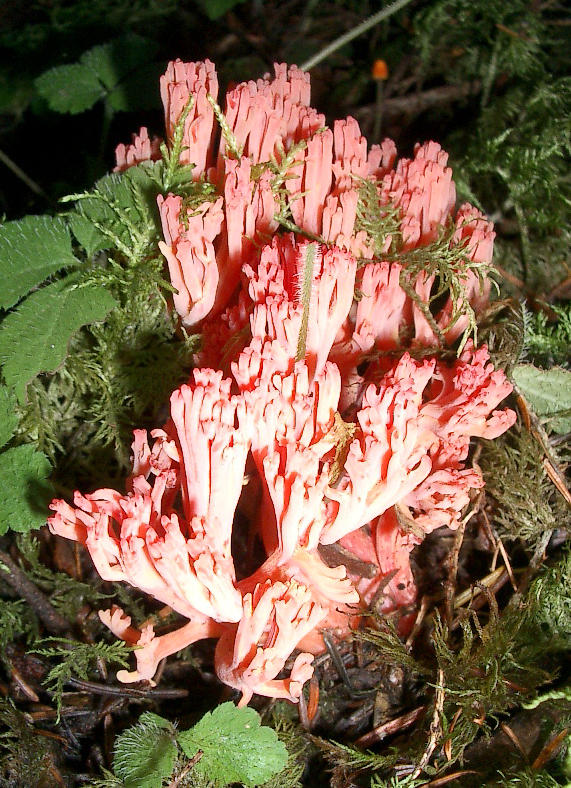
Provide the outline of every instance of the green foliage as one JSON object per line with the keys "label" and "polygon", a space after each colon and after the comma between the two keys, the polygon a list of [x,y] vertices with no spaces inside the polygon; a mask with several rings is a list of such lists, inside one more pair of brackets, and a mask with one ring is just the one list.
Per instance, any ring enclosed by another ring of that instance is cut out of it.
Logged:
{"label": "green foliage", "polygon": [[[260,724],[260,716],[251,708],[238,709],[233,703],[225,703],[206,714],[193,728],[182,731],[163,717],[147,712],[143,713],[136,724],[122,733],[116,740],[113,761],[114,774],[125,788],[161,788],[165,780],[171,778],[178,779],[185,775],[185,784],[198,788],[222,786],[237,783],[250,787],[263,784],[273,788],[274,783],[281,788],[293,788],[297,784],[290,779],[286,782],[282,781],[282,769],[288,764],[288,769],[294,768],[288,761],[287,749],[280,739],[293,740],[292,732],[283,727],[277,732]],[[98,785],[114,785],[112,775]],[[295,761],[299,754],[294,750],[292,756]]]}
{"label": "green foliage", "polygon": [[508,3],[497,0],[473,3],[468,0],[439,0],[419,10],[414,19],[415,42],[425,80],[438,78],[451,85],[472,85],[479,96],[479,107],[472,100],[469,119],[445,141],[445,148],[452,151],[462,199],[478,200],[487,212],[506,226],[515,225],[517,237],[499,239],[496,245],[496,262],[523,280],[530,293],[553,285],[559,272],[565,277],[565,267],[560,265],[568,256],[569,181],[566,175],[566,162],[570,147],[570,115],[571,85],[566,68],[567,54],[563,36],[557,35],[558,25],[564,24],[561,4],[531,5],[524,0]]}
{"label": "green foliage", "polygon": [[[399,213],[390,205],[381,206],[376,187],[372,182],[364,181],[360,184],[357,211],[356,231],[364,230],[377,255],[384,260],[393,261],[401,265],[400,284],[422,312],[442,344],[445,336],[435,321],[433,310],[435,304],[441,304],[444,296],[449,295],[453,303],[453,310],[450,319],[450,328],[463,316],[468,317],[468,324],[462,336],[459,346],[459,353],[469,336],[477,334],[476,315],[466,295],[466,281],[471,272],[483,288],[485,278],[493,274],[493,269],[489,264],[470,261],[463,244],[452,243],[456,227],[450,226],[442,228],[438,238],[431,243],[409,251],[402,251],[402,240],[399,229]],[[418,276],[433,277],[436,284],[427,304],[416,294],[415,283]]]}
{"label": "green foliage", "polygon": [[542,703],[562,700],[571,703],[571,685],[567,684],[561,688],[549,691],[541,694],[531,702],[523,704],[524,708],[529,709],[537,708]]}
{"label": "green foliage", "polygon": [[[365,752],[350,746],[320,739],[315,741],[335,768],[335,774],[347,777],[355,772],[373,775],[371,787],[416,786],[418,782],[396,775],[392,769],[398,764],[417,764],[425,750],[430,727],[435,716],[436,694],[441,693],[441,710],[436,715],[441,732],[438,751],[422,773],[435,776],[445,773],[462,757],[467,746],[480,734],[489,735],[501,716],[533,696],[538,687],[553,677],[551,655],[568,652],[571,639],[571,558],[568,551],[551,567],[544,570],[531,586],[525,601],[510,605],[500,614],[493,596],[489,596],[489,617],[485,622],[473,612],[465,616],[457,633],[449,631],[436,610],[432,635],[435,663],[430,664],[425,654],[422,662],[417,662],[398,641],[396,631],[384,627],[378,632],[366,629],[359,638],[377,646],[379,660],[403,665],[418,677],[432,679],[431,697],[426,699],[427,711],[417,727],[395,748],[389,748],[379,753]],[[567,702],[565,697],[556,696],[552,702]],[[441,753],[444,743],[447,747],[446,757]],[[403,661],[399,664],[399,648]]]}
{"label": "green foliage", "polygon": [[[23,634],[29,642],[34,639],[38,633],[38,628],[37,621],[26,602],[22,600],[9,601],[0,599],[0,657],[3,653],[3,648],[14,640]],[[0,564],[0,579],[2,569]]]}
{"label": "green foliage", "polygon": [[525,352],[525,344],[529,314],[522,303],[514,299],[504,299],[493,303],[481,318],[479,325],[479,342],[487,344],[494,367],[504,369],[508,375],[515,364],[519,362]]}
{"label": "green foliage", "polygon": [[61,217],[40,216],[27,216],[20,220],[6,223],[0,226],[0,308],[9,309],[32,288],[40,284],[49,276],[64,268],[74,267],[80,264],[72,251],[70,234],[65,222]]}
{"label": "green foliage", "polygon": [[89,679],[90,672],[100,659],[107,663],[129,668],[128,655],[133,649],[122,641],[117,641],[111,644],[100,641],[92,644],[78,642],[63,638],[49,637],[38,641],[32,652],[50,659],[55,659],[59,662],[51,668],[44,682],[47,689],[55,700],[58,714],[58,722],[62,709],[64,688],[71,678],[76,677],[85,680]]}
{"label": "green foliage", "polygon": [[505,774],[501,772],[499,774],[499,779],[486,784],[485,788],[561,788],[561,783],[545,770],[539,771],[535,771],[530,766],[514,773]]}
{"label": "green foliage", "polygon": [[192,169],[189,165],[184,166],[180,165],[180,156],[183,150],[183,143],[185,124],[186,119],[194,104],[194,96],[191,94],[186,105],[177,120],[173,133],[170,150],[164,141],[161,146],[161,151],[165,165],[162,179],[163,191],[168,192],[175,184],[177,179],[182,176],[187,178]]}
{"label": "green foliage", "polygon": [[[452,327],[462,316],[469,320],[460,340],[458,351],[460,353],[470,335],[477,339],[477,324],[475,312],[468,299],[466,285],[469,273],[473,274],[483,289],[485,278],[494,274],[491,264],[473,261],[467,256],[464,244],[453,244],[452,239],[456,229],[452,226],[442,229],[438,238],[430,244],[408,251],[385,255],[386,259],[393,259],[403,266],[400,276],[400,284],[422,312],[441,342],[445,337],[437,324],[431,310],[431,305],[440,302],[447,293],[452,300],[453,308],[448,326]],[[434,276],[436,284],[427,304],[417,295],[414,285],[419,274],[427,278]]]}
{"label": "green foliage", "polygon": [[509,539],[520,539],[533,549],[546,531],[550,531],[566,520],[562,500],[547,476],[543,462],[543,449],[527,429],[515,426],[510,431],[493,441],[486,441],[483,445],[480,460],[488,493],[495,497],[498,504],[493,513],[493,520],[500,536]]}
{"label": "green foliage", "polygon": [[539,311],[533,315],[527,314],[525,344],[527,354],[530,360],[537,365],[544,367],[549,367],[555,364],[561,365],[569,363],[569,350],[571,346],[571,303],[561,306],[553,305],[549,307],[558,319],[554,322],[549,322],[547,311]]}
{"label": "green foliage", "polygon": [[302,784],[301,780],[305,770],[308,754],[309,744],[301,729],[292,722],[281,716],[275,708],[272,715],[272,727],[276,732],[279,739],[286,748],[288,755],[287,762],[282,771],[278,772],[263,784],[263,788],[301,788]]}
{"label": "green foliage", "polygon": [[571,148],[570,131],[568,120],[571,107],[570,80],[550,80],[539,84],[530,92],[529,84],[515,87],[501,100],[497,100],[482,116],[481,124],[466,150],[461,166],[473,188],[477,182],[488,212],[495,208],[509,216],[513,215],[520,234],[520,247],[498,245],[501,265],[523,278],[530,289],[543,288],[550,279],[552,287],[559,261],[568,258],[569,237],[566,229],[569,206],[568,186],[565,180],[565,162]]}
{"label": "green foliage", "polygon": [[[165,169],[162,161],[131,168],[123,174],[112,174],[100,179],[91,191],[70,196],[76,203],[68,218],[74,234],[91,261],[86,264],[75,289],[65,293],[66,298],[90,301],[86,309],[92,311],[103,302],[116,304],[103,323],[75,333],[66,350],[60,343],[59,366],[53,375],[37,378],[28,388],[28,397],[21,427],[55,461],[67,445],[67,456],[58,463],[58,470],[85,473],[93,484],[93,469],[106,469],[110,474],[118,464],[124,468],[128,463],[132,428],[153,420],[173,389],[185,379],[198,339],[194,337],[175,338],[176,319],[167,312],[165,294],[173,289],[164,278],[164,259],[156,252],[161,229],[155,199],[163,187]],[[175,168],[173,177],[189,201],[208,199],[211,188],[191,180],[191,168]],[[36,369],[22,371],[22,358],[12,345],[8,375],[24,377],[39,370],[35,353]],[[27,304],[41,298],[44,291],[55,286],[50,286],[28,297],[19,308],[31,311]],[[67,324],[71,318],[61,301],[56,310],[59,320]],[[92,314],[80,322],[78,309],[74,309],[76,325],[93,320]],[[55,363],[44,363],[41,368],[54,370]],[[17,322],[16,312],[4,321]],[[54,354],[57,348],[46,347],[47,355]],[[0,349],[4,330],[0,328]],[[109,446],[113,455],[104,453]],[[47,344],[43,336],[40,348]]]}
{"label": "green foliage", "polygon": [[542,370],[530,364],[523,364],[515,367],[512,372],[513,379],[519,389],[531,406],[535,413],[543,418],[555,432],[563,434],[571,431],[571,372],[559,367],[554,367],[548,370]]}
{"label": "green foliage", "polygon": [[426,777],[412,778],[410,775],[401,777],[397,776],[392,776],[391,778],[385,779],[378,775],[374,775],[371,779],[370,788],[421,788],[422,786],[426,786]]}
{"label": "green foliage", "polygon": [[0,448],[2,448],[12,437],[19,422],[18,416],[15,411],[17,406],[16,400],[11,390],[4,386],[0,386]]}
{"label": "green foliage", "polygon": [[64,360],[70,338],[82,325],[103,320],[110,310],[116,306],[116,301],[105,289],[86,284],[80,287],[77,276],[70,276],[59,280],[31,294],[20,307],[6,317],[0,328],[0,360],[3,365],[3,374],[8,385],[13,386],[20,403],[25,402],[27,383],[41,372],[54,372]]}
{"label": "green foliage", "polygon": [[393,768],[399,761],[399,751],[395,748],[390,748],[380,755],[369,750],[364,751],[360,749],[331,740],[315,737],[311,738],[319,748],[324,756],[333,766],[336,773],[346,776],[354,772],[365,773],[373,773],[378,772],[385,773]]}
{"label": "green foliage", "polygon": [[[443,719],[444,737],[451,740],[452,761],[461,756],[466,746],[483,730],[489,729],[490,722],[534,693],[536,689],[552,677],[549,655],[569,651],[571,620],[571,562],[567,552],[560,561],[537,578],[531,586],[525,603],[509,605],[500,616],[491,598],[489,621],[483,626],[476,616],[472,613],[472,627],[467,619],[462,622],[462,637],[459,647],[452,648],[449,633],[440,620],[436,619],[433,637],[438,664],[444,675],[445,698]],[[452,732],[446,727],[460,708],[461,713]]]}
{"label": "green foliage", "polygon": [[164,718],[146,711],[140,717],[138,722],[119,736],[115,743],[113,763],[114,772],[123,782],[124,788],[161,788],[163,781],[171,775],[177,756],[177,747],[175,741],[175,727]]}
{"label": "green foliage", "polygon": [[83,54],[77,63],[53,67],[36,79],[36,88],[54,112],[77,114],[89,109],[100,100],[104,100],[109,111],[126,111],[136,109],[153,108],[157,103],[156,96],[147,87],[158,79],[159,67],[151,62],[156,50],[154,42],[136,35],[128,34],[106,44],[94,47]]}
{"label": "green foliage", "polygon": [[406,669],[415,675],[426,675],[428,669],[411,655],[410,651],[399,635],[393,622],[379,619],[374,629],[369,627],[355,632],[355,637],[359,640],[374,645],[381,655],[384,664]]}
{"label": "green foliage", "polygon": [[[555,217],[561,217],[568,208],[563,180],[565,160],[571,149],[571,130],[568,120],[571,105],[571,79],[563,78],[546,83],[540,82],[530,95],[529,86],[518,86],[483,113],[480,129],[466,155],[465,167],[473,176],[498,178],[513,203],[518,221],[523,220],[525,228],[544,229],[552,228]],[[475,162],[472,155],[477,144],[480,151],[480,156]]]}
{"label": "green foliage", "polygon": [[[468,620],[462,621],[462,639],[459,647],[452,647],[449,641],[449,632],[440,619],[436,617],[433,638],[438,666],[442,670],[445,699],[442,721],[445,738],[450,738],[452,762],[461,757],[466,746],[472,742],[482,731],[489,732],[492,720],[520,702],[520,698],[548,679],[550,675],[530,659],[522,660],[522,646],[526,646],[528,616],[521,611],[507,611],[500,617],[492,608],[492,617],[483,627],[474,614],[472,624]],[[447,729],[456,713],[460,713],[452,733]],[[535,643],[536,647],[541,651],[541,643]]]}
{"label": "green foliage", "polygon": [[[51,570],[40,560],[40,548],[39,541],[28,532],[18,538],[18,548],[24,560],[23,569],[36,586],[48,594],[52,605],[70,621],[74,621],[81,608],[87,603],[97,607],[107,597],[92,583],[81,582],[65,573]],[[44,518],[46,515],[46,509],[44,509]]]}
{"label": "green foliage", "polygon": [[432,74],[445,72],[450,82],[480,77],[485,87],[483,103],[487,104],[494,79],[501,73],[507,73],[513,76],[526,76],[537,70],[537,61],[541,54],[539,37],[544,31],[540,16],[523,0],[516,0],[508,4],[495,0],[475,3],[468,0],[449,0],[431,4],[416,15],[415,22],[416,44],[425,69],[429,69]]}
{"label": "green foliage", "polygon": [[158,191],[156,180],[162,164],[156,163],[129,168],[125,173],[112,173],[101,178],[90,191],[67,196],[63,202],[75,201],[75,213],[71,214],[70,221],[74,233],[89,255],[104,249],[118,250],[130,262],[136,262],[143,255],[149,252],[150,245],[158,238],[159,228],[158,212],[156,206],[156,195]]}
{"label": "green foliage", "polygon": [[571,551],[567,548],[557,563],[545,570],[537,577],[532,586],[529,593],[530,603],[534,612],[534,619],[533,623],[547,640],[549,650],[556,651],[565,651],[571,649]]}
{"label": "green foliage", "polygon": [[232,702],[223,704],[204,716],[193,728],[178,734],[178,741],[185,754],[191,759],[200,749],[203,754],[195,767],[196,771],[219,785],[235,782],[240,782],[247,786],[255,786],[269,779],[287,765],[287,750],[274,731],[270,728],[260,725],[260,717],[256,711],[248,707],[237,709]]}
{"label": "green foliage", "polygon": [[217,20],[227,12],[245,1],[243,0],[197,0],[198,4],[210,20]]}
{"label": "green foliage", "polygon": [[104,96],[104,89],[94,72],[89,68],[80,64],[72,64],[54,67],[36,79],[36,86],[40,94],[48,103],[51,109],[57,112],[75,114],[83,112],[91,107]]}
{"label": "green foliage", "polygon": [[362,180],[359,185],[359,200],[357,206],[357,212],[355,232],[364,231],[367,235],[374,248],[376,256],[384,254],[387,243],[390,239],[390,248],[394,249],[400,242],[400,219],[399,212],[389,205],[381,206],[375,182],[368,180]]}
{"label": "green foliage", "polygon": [[4,786],[25,786],[30,785],[30,778],[33,776],[35,786],[48,786],[53,785],[53,768],[55,749],[55,743],[50,739],[37,734],[33,726],[22,713],[18,711],[10,701],[2,698],[0,704],[0,780]]}
{"label": "green foliage", "polygon": [[9,529],[14,531],[25,532],[39,527],[45,523],[47,504],[54,491],[47,480],[51,470],[51,465],[47,457],[32,445],[28,444],[8,449],[0,454],[0,534],[4,534]]}

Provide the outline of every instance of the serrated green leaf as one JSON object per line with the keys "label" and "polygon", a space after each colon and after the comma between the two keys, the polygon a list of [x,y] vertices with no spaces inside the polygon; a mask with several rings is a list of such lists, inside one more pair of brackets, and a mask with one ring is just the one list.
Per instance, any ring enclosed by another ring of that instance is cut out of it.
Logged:
{"label": "serrated green leaf", "polygon": [[41,283],[49,276],[66,267],[77,266],[79,262],[73,255],[70,234],[65,222],[61,217],[39,216],[28,216],[23,219],[6,223],[0,226],[0,307],[6,309],[12,306],[33,287]]}
{"label": "serrated green leaf", "polygon": [[148,62],[156,54],[157,46],[155,42],[135,34],[127,34],[100,46],[93,47],[81,56],[80,62],[93,70],[103,84],[108,90],[112,90],[124,77]]}
{"label": "serrated green leaf", "polygon": [[163,64],[149,62],[155,54],[157,47],[153,41],[134,34],[128,34],[101,46],[95,47],[82,55],[80,62],[94,71],[106,89],[106,102],[116,111],[131,111],[135,109],[149,109],[158,106],[159,92],[149,90],[149,85],[158,84],[158,79],[163,69]]}
{"label": "serrated green leaf", "polygon": [[85,64],[77,63],[68,65],[56,66],[38,77],[35,82],[38,92],[47,101],[50,108],[54,111],[62,113],[78,114],[90,108],[103,97],[105,91],[95,72]]}
{"label": "serrated green leaf", "polygon": [[54,372],[64,360],[69,339],[83,325],[103,320],[107,313],[118,304],[108,291],[93,284],[72,289],[78,283],[78,277],[74,275],[55,282],[33,293],[13,312],[6,317],[0,328],[0,361],[3,365],[4,379],[9,386],[13,386],[19,402],[25,402],[27,383],[41,372]]}
{"label": "serrated green leaf", "polygon": [[232,702],[227,702],[208,713],[191,729],[177,734],[177,741],[186,755],[191,758],[200,750],[204,753],[194,768],[196,772],[221,786],[230,783],[239,782],[249,787],[258,785],[267,781],[285,767],[288,755],[285,745],[279,740],[275,731],[269,727],[261,726],[259,714],[251,708],[237,708]]}
{"label": "serrated green leaf", "polygon": [[515,367],[512,374],[514,381],[537,415],[543,417],[556,416],[548,422],[555,432],[563,434],[571,431],[571,416],[567,413],[559,417],[554,415],[571,409],[571,371],[558,367],[554,367],[549,370],[543,370],[528,364],[523,364]]}
{"label": "serrated green leaf", "polygon": [[47,480],[51,469],[48,459],[32,445],[27,444],[10,449],[0,454],[0,535],[5,533],[8,529],[23,532],[38,528],[45,522],[47,514],[47,504],[53,493],[51,486]]}
{"label": "serrated green leaf", "polygon": [[100,231],[90,220],[80,213],[74,212],[68,215],[68,222],[74,236],[90,257],[96,252],[100,251],[109,247],[110,243],[109,238]]}
{"label": "serrated green leaf", "polygon": [[147,711],[140,716],[138,723],[128,729],[116,739],[113,764],[116,776],[123,780],[125,788],[161,788],[164,779],[171,775],[177,755],[177,748],[173,738],[175,729],[168,720]]}
{"label": "serrated green leaf", "polygon": [[149,78],[154,84],[162,69],[160,64],[149,63],[156,51],[156,43],[134,34],[128,34],[115,40],[88,50],[81,57],[79,62],[55,67],[38,77],[35,82],[37,90],[53,111],[76,114],[89,109],[103,98],[114,111],[123,111],[157,106],[158,91],[148,91]]}
{"label": "serrated green leaf", "polygon": [[16,400],[11,390],[4,386],[0,386],[0,448],[4,446],[12,437],[19,420],[15,411],[17,404]]}

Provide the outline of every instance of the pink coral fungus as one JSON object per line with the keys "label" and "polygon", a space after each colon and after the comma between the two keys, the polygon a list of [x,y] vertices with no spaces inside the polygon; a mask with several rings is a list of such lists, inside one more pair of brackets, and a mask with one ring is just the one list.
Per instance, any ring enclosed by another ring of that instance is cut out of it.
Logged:
{"label": "pink coral fungus", "polygon": [[[475,491],[484,485],[479,470],[470,466],[470,439],[497,437],[513,424],[515,413],[497,408],[512,389],[503,372],[493,369],[486,346],[475,347],[468,334],[475,317],[489,302],[493,228],[486,218],[469,204],[455,210],[455,189],[446,155],[434,141],[416,147],[413,158],[396,161],[396,149],[389,139],[369,150],[356,121],[349,117],[328,130],[323,117],[310,107],[309,77],[294,66],[276,65],[275,76],[238,85],[227,94],[223,117],[216,103],[218,84],[213,64],[174,61],[161,79],[168,149],[182,135],[181,163],[189,174],[185,195],[168,194],[157,197],[164,238],[159,244],[175,290],[172,303],[185,328],[200,326],[203,341],[191,379],[171,395],[169,419],[161,429],[134,432],[132,472],[125,493],[104,489],[52,503],[51,531],[84,544],[103,580],[126,582],[165,604],[187,621],[177,629],[157,636],[150,622],[138,630],[120,608],[100,612],[101,619],[116,636],[136,645],[136,670],[117,674],[120,681],[152,680],[160,660],[201,638],[218,638],[214,665],[220,680],[240,691],[246,704],[254,693],[297,701],[312,672],[312,655],[323,649],[322,630],[347,634],[358,613],[374,601],[380,611],[394,611],[414,603],[416,587],[408,556],[425,535],[440,527],[457,528]],[[117,170],[157,157],[156,144],[143,128],[131,147],[117,148]],[[373,576],[361,577],[351,567],[324,560],[330,545],[337,544],[374,568]],[[459,356],[451,362],[442,354],[461,337]],[[239,548],[249,538],[259,552]]]}

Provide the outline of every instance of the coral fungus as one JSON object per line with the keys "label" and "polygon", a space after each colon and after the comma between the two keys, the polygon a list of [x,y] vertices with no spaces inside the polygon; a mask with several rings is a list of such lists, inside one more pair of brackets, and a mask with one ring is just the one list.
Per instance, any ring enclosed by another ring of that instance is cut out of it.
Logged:
{"label": "coral fungus", "polygon": [[[369,150],[354,118],[336,122],[332,132],[309,103],[309,77],[295,67],[276,65],[275,76],[239,85],[228,92],[223,116],[216,103],[218,84],[213,64],[175,61],[161,79],[168,148],[182,130],[181,165],[190,165],[194,184],[211,184],[198,202],[173,193],[157,198],[165,240],[160,243],[175,291],[173,305],[185,327],[200,327],[203,343],[191,379],[172,394],[169,421],[150,435],[135,430],[132,471],[125,494],[106,489],[75,497],[75,507],[56,499],[49,523],[51,531],[84,544],[104,580],[123,580],[169,606],[189,622],[159,637],[149,623],[139,631],[117,606],[100,614],[114,635],[136,645],[137,670],[117,674],[120,681],[151,680],[160,659],[201,638],[218,638],[214,663],[220,680],[241,691],[244,704],[256,693],[296,701],[312,672],[312,655],[323,647],[322,630],[347,634],[358,613],[383,593],[378,610],[393,610],[413,603],[416,592],[408,555],[427,533],[441,527],[456,528],[482,478],[469,459],[471,437],[494,439],[513,424],[515,413],[496,408],[512,389],[503,372],[494,370],[485,346],[476,347],[469,336],[476,314],[488,305],[493,228],[486,218],[468,204],[455,211],[455,189],[446,154],[435,141],[416,146],[413,159],[401,159],[394,168],[396,149],[389,139]],[[363,578],[344,565],[324,561],[325,547],[335,542],[375,567],[374,576]],[[143,129],[131,148],[117,148],[118,170],[156,156]],[[264,557],[235,563],[234,538],[257,538]],[[452,361],[442,352],[459,340],[459,355]],[[222,125],[218,142],[215,119]]]}

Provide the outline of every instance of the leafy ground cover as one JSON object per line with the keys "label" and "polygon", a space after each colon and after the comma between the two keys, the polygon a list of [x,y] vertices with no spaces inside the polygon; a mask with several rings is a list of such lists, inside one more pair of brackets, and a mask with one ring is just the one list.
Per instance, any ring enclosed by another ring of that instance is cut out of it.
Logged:
{"label": "leafy ground cover", "polygon": [[[108,636],[96,613],[117,600],[137,625],[149,620],[167,632],[175,619],[132,588],[100,580],[83,548],[51,536],[43,526],[52,496],[68,498],[73,490],[120,486],[128,470],[132,429],[164,423],[169,394],[187,378],[200,336],[182,330],[169,306],[173,291],[156,244],[161,237],[155,195],[184,186],[184,176],[170,159],[112,174],[114,145],[143,123],[159,134],[163,124],[156,84],[169,58],[216,60],[224,84],[257,77],[276,61],[304,63],[379,8],[362,2],[132,2],[98,1],[6,5],[0,39],[4,64],[0,71],[0,205],[5,221],[0,227],[0,359],[3,379],[0,389],[0,775],[6,786],[44,785],[155,786],[265,785],[270,786],[556,786],[570,783],[571,696],[566,671],[571,635],[568,466],[571,425],[569,214],[569,82],[563,6],[557,3],[440,1],[400,3],[394,12],[311,67],[314,104],[331,120],[352,114],[371,143],[393,137],[401,154],[410,155],[416,140],[436,139],[450,154],[459,196],[480,207],[496,224],[497,299],[478,320],[478,338],[489,345],[493,362],[513,380],[517,425],[494,442],[474,440],[471,454],[487,482],[459,531],[436,530],[412,555],[418,598],[413,608],[388,616],[375,615],[350,638],[327,642],[299,706],[257,697],[254,708],[236,709],[214,674],[211,643],[196,644],[162,664],[155,684],[120,685],[114,675],[132,659],[130,647]],[[404,640],[397,631],[404,612],[416,622]],[[410,277],[429,263],[417,256],[409,260]],[[363,195],[361,226],[373,228]]]}

